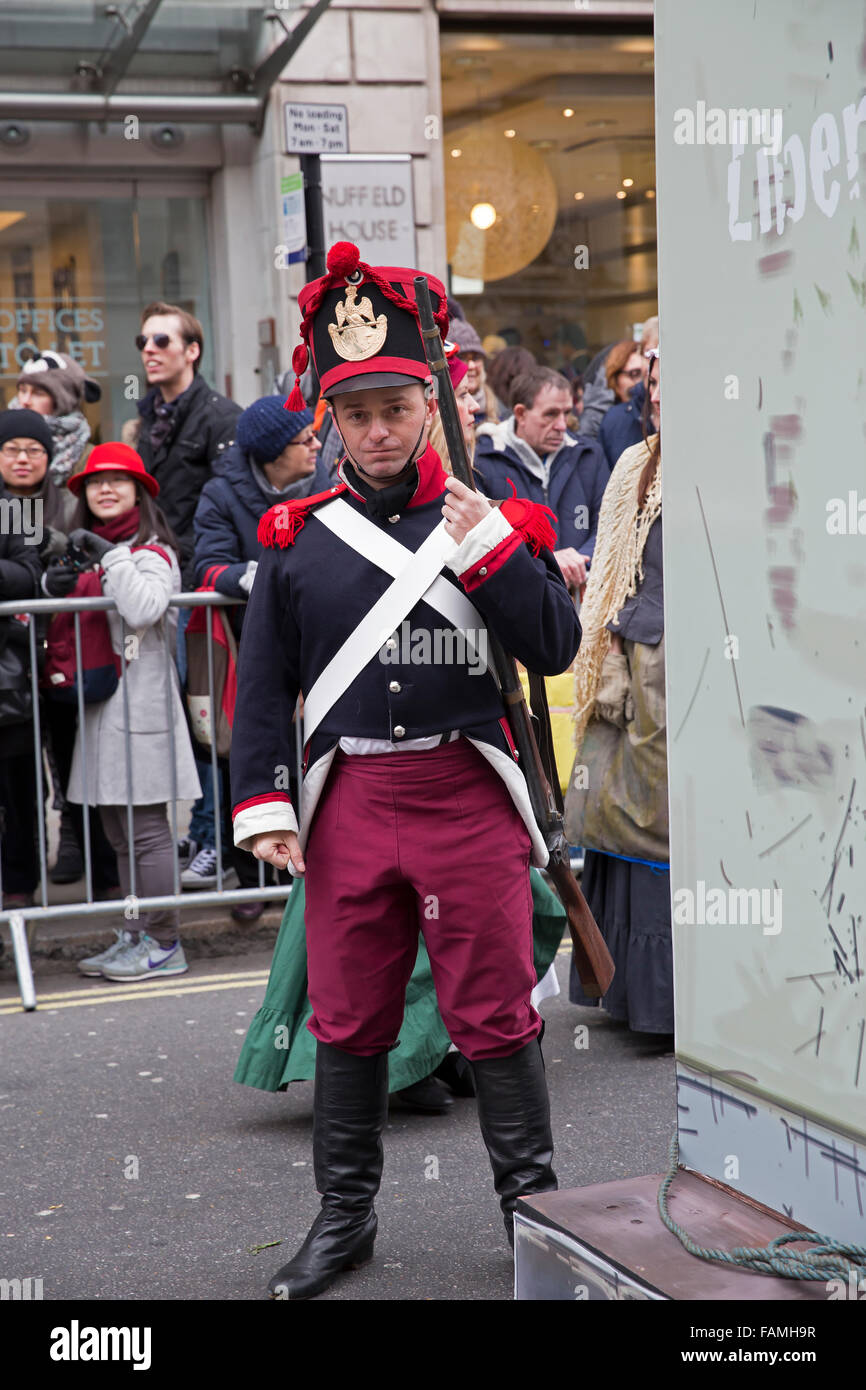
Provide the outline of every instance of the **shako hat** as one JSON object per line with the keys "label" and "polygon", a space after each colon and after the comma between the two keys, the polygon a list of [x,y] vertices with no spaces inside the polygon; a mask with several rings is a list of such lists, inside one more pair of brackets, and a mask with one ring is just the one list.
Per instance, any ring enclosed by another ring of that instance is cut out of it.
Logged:
{"label": "shako hat", "polygon": [[414,277],[423,273],[428,281],[435,320],[444,340],[449,326],[445,287],[438,278],[410,268],[373,267],[361,261],[359,249],[350,242],[337,242],[327,254],[328,274],[306,285],[299,294],[302,341],[293,353],[292,364],[297,378],[285,408],[297,412],[305,407],[298,381],[312,357],[323,395],[328,398],[346,391],[425,381],[430,378],[414,293]]}

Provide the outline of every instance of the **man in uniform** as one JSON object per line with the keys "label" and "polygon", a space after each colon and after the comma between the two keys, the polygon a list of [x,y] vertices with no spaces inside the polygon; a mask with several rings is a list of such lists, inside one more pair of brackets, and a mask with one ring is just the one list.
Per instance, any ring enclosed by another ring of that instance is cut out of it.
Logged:
{"label": "man in uniform", "polygon": [[[452,1040],[473,1066],[480,1124],[510,1240],[517,1197],[555,1188],[548,1100],[538,1037],[542,1022],[529,1001],[533,983],[529,862],[544,865],[547,855],[512,748],[498,686],[487,664],[487,624],[516,657],[537,673],[555,674],[569,666],[580,641],[580,624],[550,548],[554,536],[545,508],[518,498],[496,507],[446,473],[426,438],[436,405],[413,296],[414,269],[368,267],[352,244],[338,243],[328,255],[328,273],[300,293],[303,343],[292,357],[297,375],[307,367],[308,347],[345,448],[338,485],[321,495],[274,506],[259,526],[263,551],[248,607],[240,653],[231,771],[235,844],[305,879],[311,1030],[317,1040],[313,1135],[314,1169],[323,1206],[299,1252],[268,1285],[274,1298],[307,1299],[325,1290],[340,1272],[371,1259],[377,1222],[373,1204],[382,1173],[382,1135],[387,1115],[387,1054],[397,1041],[420,930],[424,933],[441,1012]],[[292,754],[292,714],[299,691],[304,693],[305,779],[300,827],[286,789]],[[445,286],[428,275],[435,316],[444,338],[448,324]]]}

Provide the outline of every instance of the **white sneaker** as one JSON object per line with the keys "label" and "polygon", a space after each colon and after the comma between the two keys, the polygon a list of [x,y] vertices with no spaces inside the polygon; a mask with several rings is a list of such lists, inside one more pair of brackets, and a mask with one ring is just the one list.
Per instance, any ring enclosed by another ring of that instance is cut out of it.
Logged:
{"label": "white sneaker", "polygon": [[133,934],[126,930],[115,930],[116,941],[102,953],[77,961],[78,971],[86,976],[102,976],[102,967],[112,962],[134,942]]}
{"label": "white sneaker", "polygon": [[184,889],[197,890],[216,887],[217,882],[217,870],[218,858],[215,848],[205,846],[200,849],[181,876],[181,883]]}
{"label": "white sneaker", "polygon": [[104,979],[120,982],[159,978],[186,973],[188,966],[183,948],[179,940],[170,947],[163,947],[146,933],[142,933],[137,942],[127,947],[101,970]]}

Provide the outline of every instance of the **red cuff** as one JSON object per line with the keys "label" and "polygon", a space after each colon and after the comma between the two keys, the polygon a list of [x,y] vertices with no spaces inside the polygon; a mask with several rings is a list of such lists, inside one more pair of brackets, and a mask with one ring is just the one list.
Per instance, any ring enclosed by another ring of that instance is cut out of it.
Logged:
{"label": "red cuff", "polygon": [[229,568],[228,564],[219,564],[210,566],[204,575],[201,586],[202,589],[211,590],[215,588],[217,578]]}
{"label": "red cuff", "polygon": [[513,531],[494,547],[488,554],[459,576],[460,582],[466,592],[470,592],[482,584],[501,568],[508,559],[523,543],[524,538],[518,529]]}
{"label": "red cuff", "polygon": [[232,820],[241,812],[256,805],[277,802],[283,802],[291,805],[291,798],[287,793],[275,791],[270,793],[259,795],[245,800],[237,804],[232,811]]}

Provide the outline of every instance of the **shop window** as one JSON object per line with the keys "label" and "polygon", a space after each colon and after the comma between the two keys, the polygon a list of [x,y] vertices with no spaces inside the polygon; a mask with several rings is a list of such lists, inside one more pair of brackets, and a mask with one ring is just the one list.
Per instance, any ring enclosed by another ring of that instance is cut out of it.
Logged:
{"label": "shop window", "polygon": [[539,361],[574,376],[603,346],[630,336],[657,309],[653,77],[653,45],[650,33],[589,34],[577,28],[546,33],[534,31],[442,29],[441,50],[448,262],[452,292],[489,350],[510,343],[527,347]]}
{"label": "shop window", "polygon": [[84,406],[95,442],[119,437],[123,422],[137,419],[137,402],[148,389],[134,339],[139,330],[141,308],[159,298],[187,309],[203,322],[205,345],[201,372],[213,381],[211,315],[209,310],[204,200],[193,197],[48,198],[6,198],[0,200],[0,408],[11,404],[23,363],[37,349],[54,348],[76,359],[103,389],[101,401]]}

